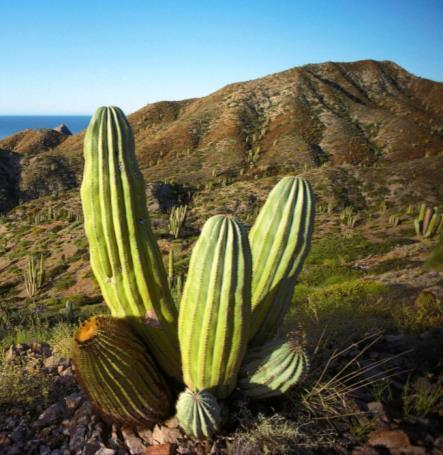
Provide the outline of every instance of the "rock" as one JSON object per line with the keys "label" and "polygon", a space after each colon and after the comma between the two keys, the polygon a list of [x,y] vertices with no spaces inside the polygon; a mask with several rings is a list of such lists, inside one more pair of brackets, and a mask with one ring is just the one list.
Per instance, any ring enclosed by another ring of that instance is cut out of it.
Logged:
{"label": "rock", "polygon": [[176,449],[175,445],[171,444],[159,444],[161,445],[156,445],[147,447],[144,452],[143,455],[174,455],[176,452],[175,448]]}
{"label": "rock", "polygon": [[84,399],[83,395],[80,392],[76,392],[69,395],[64,399],[66,408],[70,411],[73,412],[78,408],[83,401]]}
{"label": "rock", "polygon": [[404,431],[400,430],[383,430],[379,431],[374,431],[369,434],[368,443],[370,446],[375,447],[379,446],[388,448],[389,449],[402,449],[409,448],[411,445],[409,439],[407,435]]}
{"label": "rock", "polygon": [[164,424],[167,427],[172,429],[174,428],[178,428],[179,426],[179,422],[176,416],[174,416],[165,421]]}
{"label": "rock", "polygon": [[58,132],[65,135],[72,135],[72,133],[66,125],[62,123],[63,124],[61,124],[54,128],[53,129]]}
{"label": "rock", "polygon": [[87,427],[83,425],[78,425],[80,426],[75,427],[70,435],[69,446],[70,451],[74,454],[78,453],[84,447],[87,431]]}
{"label": "rock", "polygon": [[16,352],[13,345],[11,345],[6,352],[4,356],[4,360],[7,362],[10,362],[16,358]]}
{"label": "rock", "polygon": [[26,437],[26,431],[25,429],[21,427],[18,427],[12,431],[10,437],[14,442],[23,442]]}
{"label": "rock", "polygon": [[366,445],[364,446],[357,447],[352,451],[352,455],[379,455],[379,451],[376,449],[372,447]]}
{"label": "rock", "polygon": [[95,455],[114,455],[117,453],[116,450],[104,447],[103,447],[99,449],[95,452]]}
{"label": "rock", "polygon": [[154,444],[176,444],[178,439],[182,437],[181,431],[177,428],[169,428],[165,426],[155,425],[153,430],[152,437]]}
{"label": "rock", "polygon": [[137,434],[141,437],[144,442],[150,445],[154,444],[153,439],[153,434],[152,430],[144,428],[137,428]]}
{"label": "rock", "polygon": [[55,369],[58,365],[61,359],[55,356],[51,355],[51,356],[45,358],[43,362],[44,367],[50,370]]}
{"label": "rock", "polygon": [[121,429],[122,436],[123,434],[124,441],[130,452],[133,455],[143,454],[145,450],[145,445],[140,438],[138,438],[132,429],[125,427]]}
{"label": "rock", "polygon": [[54,424],[63,418],[64,414],[64,407],[59,403],[55,403],[48,408],[41,414],[36,422],[32,425],[38,428],[46,426],[52,424]]}
{"label": "rock", "polygon": [[96,442],[89,442],[85,444],[82,451],[82,455],[95,455],[101,448],[100,444]]}

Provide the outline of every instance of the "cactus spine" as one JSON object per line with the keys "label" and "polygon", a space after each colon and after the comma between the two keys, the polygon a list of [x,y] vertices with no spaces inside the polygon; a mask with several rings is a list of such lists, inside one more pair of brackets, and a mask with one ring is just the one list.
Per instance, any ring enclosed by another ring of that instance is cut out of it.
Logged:
{"label": "cactus spine", "polygon": [[83,324],[74,336],[72,354],[77,376],[83,388],[98,411],[108,420],[128,425],[145,425],[152,426],[169,415],[171,408],[171,398],[166,384],[154,362],[148,353],[145,347],[132,331],[132,327],[125,320],[104,316],[91,318]]}
{"label": "cactus spine", "polygon": [[296,281],[310,246],[315,211],[314,206],[314,195],[308,182],[300,178],[290,177],[285,177],[274,188],[269,195],[252,228],[249,235],[253,260],[252,305],[252,323],[251,338],[254,337],[253,344],[261,344],[275,335],[278,330],[290,304]]}
{"label": "cactus spine", "polygon": [[198,391],[194,392],[188,389],[180,394],[176,405],[177,415],[180,425],[187,434],[199,439],[210,438],[214,433],[220,429],[221,423],[221,409],[215,397],[210,393],[206,391]]}
{"label": "cactus spine", "polygon": [[283,394],[296,384],[300,379],[303,373],[305,373],[308,365],[307,357],[303,349],[303,344],[295,334],[290,334],[288,340],[274,339],[266,343],[262,346],[249,349],[242,365],[239,376],[239,387],[244,394],[255,399],[265,399]]}
{"label": "cactus spine", "polygon": [[180,378],[180,361],[176,330],[177,312],[173,302],[160,252],[152,231],[146,205],[145,189],[143,179],[136,163],[134,141],[131,129],[122,111],[115,107],[101,107],[96,112],[86,132],[84,146],[85,167],[81,191],[86,233],[90,247],[91,265],[111,314],[117,317],[132,317],[138,329],[146,338],[156,359],[167,374]]}
{"label": "cactus spine", "polygon": [[237,374],[245,351],[249,333],[249,322],[251,318],[251,310],[250,295],[252,260],[247,236],[241,224],[233,218],[217,215],[207,221],[197,242],[193,249],[187,278],[181,302],[178,329],[183,368],[183,378],[186,385],[193,391],[207,390],[219,398],[224,398],[230,394],[236,385]]}

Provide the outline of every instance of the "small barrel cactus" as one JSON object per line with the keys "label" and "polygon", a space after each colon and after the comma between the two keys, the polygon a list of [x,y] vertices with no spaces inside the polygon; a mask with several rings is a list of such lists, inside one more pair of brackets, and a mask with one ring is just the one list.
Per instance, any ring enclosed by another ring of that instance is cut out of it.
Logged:
{"label": "small barrel cactus", "polygon": [[289,339],[274,339],[266,343],[262,346],[249,349],[242,365],[239,376],[239,386],[241,391],[246,395],[255,399],[265,399],[280,395],[286,392],[298,382],[307,369],[308,365],[308,360],[303,347],[303,343],[297,334],[290,334]]}
{"label": "small barrel cactus", "polygon": [[76,371],[77,378],[93,404],[98,411],[107,420],[133,426],[137,425],[151,426],[169,416],[172,406],[171,397],[166,384],[155,363],[147,351],[145,346],[134,333],[131,325],[124,320],[106,316],[96,316],[86,321],[75,334],[72,347],[72,356]]}
{"label": "small barrel cactus", "polygon": [[178,420],[180,425],[187,434],[199,439],[207,438],[211,438],[213,434],[219,430],[222,422],[221,409],[215,397],[210,393],[206,391],[192,391],[188,389],[180,394],[176,406]]}

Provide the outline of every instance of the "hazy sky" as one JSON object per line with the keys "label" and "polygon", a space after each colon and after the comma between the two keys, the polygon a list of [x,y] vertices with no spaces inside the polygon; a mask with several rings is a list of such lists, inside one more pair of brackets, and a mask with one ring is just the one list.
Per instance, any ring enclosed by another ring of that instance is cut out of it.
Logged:
{"label": "hazy sky", "polygon": [[361,59],[393,60],[414,74],[443,82],[443,0],[329,0],[325,1],[269,0],[178,1],[120,0],[0,0],[0,114],[89,114],[99,105],[116,104],[129,113],[150,102],[167,99],[181,99],[205,95],[229,83],[255,78],[303,64],[327,61],[351,61]]}

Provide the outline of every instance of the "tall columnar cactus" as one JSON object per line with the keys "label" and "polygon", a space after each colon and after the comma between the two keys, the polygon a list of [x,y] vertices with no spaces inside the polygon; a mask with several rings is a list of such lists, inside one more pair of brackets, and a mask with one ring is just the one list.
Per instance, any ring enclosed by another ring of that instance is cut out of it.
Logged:
{"label": "tall columnar cactus", "polygon": [[248,339],[251,316],[251,255],[247,236],[242,224],[230,217],[217,215],[207,221],[191,255],[189,270],[181,302],[178,329],[183,368],[183,380],[190,390],[207,390],[219,398],[224,398],[230,394],[236,385],[237,374],[244,355]]}
{"label": "tall columnar cactus", "polygon": [[188,210],[188,206],[186,205],[174,206],[172,207],[169,218],[169,232],[173,235],[175,239],[178,239],[185,224]]}
{"label": "tall columnar cactus", "polygon": [[93,404],[102,415],[110,421],[134,426],[138,425],[151,426],[170,415],[172,404],[168,388],[155,363],[148,353],[145,346],[134,333],[131,326],[125,320],[106,316],[91,318],[83,324],[74,336],[72,351],[72,355],[77,377]]}
{"label": "tall columnar cactus", "polygon": [[38,292],[41,287],[43,286],[45,274],[44,265],[44,259],[42,254],[38,260],[34,255],[29,255],[27,265],[24,274],[24,280],[25,288],[27,293],[30,298],[34,297]]}
{"label": "tall columnar cactus", "polygon": [[125,116],[121,110],[115,107],[101,107],[96,112],[87,129],[84,144],[85,167],[81,191],[86,233],[90,247],[91,266],[99,284],[106,303],[115,317],[133,318],[134,325],[147,340],[154,356],[167,374],[181,378],[177,330],[177,311],[173,302],[160,252],[152,231],[149,217],[146,207],[145,184],[136,162],[133,134]]}
{"label": "tall columnar cactus", "polygon": [[427,204],[422,204],[420,208],[419,215],[414,221],[414,225],[416,232],[417,236],[428,238],[440,233],[443,228],[443,215],[439,213],[437,207],[432,208],[425,205]]}
{"label": "tall columnar cactus", "polygon": [[240,371],[238,384],[242,392],[249,397],[256,399],[265,399],[280,395],[286,392],[300,380],[302,374],[306,372],[308,365],[307,357],[300,337],[295,334],[291,334],[287,340],[283,339],[274,339],[266,343],[262,346],[254,347],[248,350]]}
{"label": "tall columnar cactus", "polygon": [[[220,414],[216,398],[226,398],[236,386],[238,371],[245,352],[249,334],[249,326],[251,315],[251,280],[252,262],[247,235],[240,223],[232,218],[223,216],[214,216],[207,221],[192,253],[188,275],[181,302],[179,320],[179,336],[183,370],[183,379],[189,391],[180,395],[177,405],[178,415],[181,426],[193,436],[198,437],[202,434],[209,438],[208,432],[215,431],[214,417]],[[204,392],[206,399],[197,399]],[[198,417],[200,423],[196,426],[194,419]]]}
{"label": "tall columnar cactus", "polygon": [[314,195],[308,182],[300,178],[290,177],[284,177],[274,188],[269,195],[252,228],[249,235],[253,260],[252,303],[252,326],[250,334],[254,345],[261,345],[276,334],[289,307],[297,279],[310,246],[315,211],[314,206]]}

